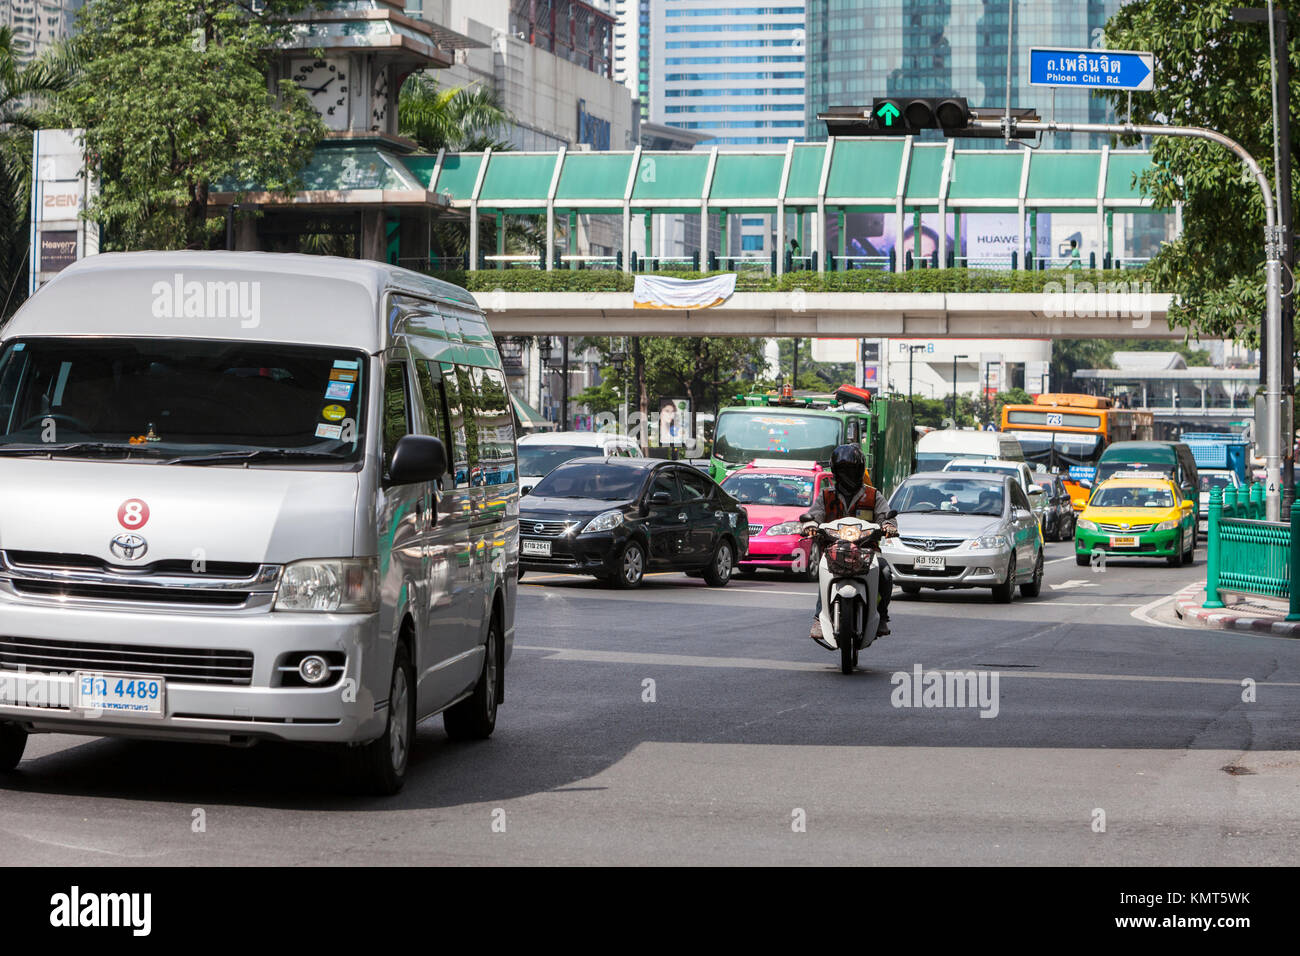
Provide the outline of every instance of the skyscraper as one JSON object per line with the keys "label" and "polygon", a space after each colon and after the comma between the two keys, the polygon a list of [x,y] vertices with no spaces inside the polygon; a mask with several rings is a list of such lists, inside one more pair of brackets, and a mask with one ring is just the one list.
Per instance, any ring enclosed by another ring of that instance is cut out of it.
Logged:
{"label": "skyscraper", "polygon": [[649,117],[652,122],[710,134],[703,146],[777,145],[805,138],[804,99],[805,59],[804,0],[649,0],[649,41],[652,52],[649,64]]}
{"label": "skyscraper", "polygon": [[9,26],[14,36],[14,47],[20,61],[26,61],[37,55],[52,43],[69,35],[73,29],[77,11],[83,4],[83,0],[0,0],[0,26]]}
{"label": "skyscraper", "polygon": [[[808,37],[807,126],[810,139],[825,139],[825,126],[814,117],[831,105],[867,105],[875,95],[964,95],[972,106],[1006,106],[1008,14],[1014,8],[1011,35],[1011,107],[1035,107],[1045,119],[1053,113],[1053,94],[1049,89],[1028,86],[1027,64],[1029,47],[1055,45],[1071,48],[1099,48],[1105,22],[1125,0],[877,0],[828,0],[808,6]],[[1055,92],[1055,119],[1102,123],[1110,112],[1106,103],[1085,91],[1062,90]],[[1057,134],[1048,144],[1056,149],[1101,145],[1082,134]]]}

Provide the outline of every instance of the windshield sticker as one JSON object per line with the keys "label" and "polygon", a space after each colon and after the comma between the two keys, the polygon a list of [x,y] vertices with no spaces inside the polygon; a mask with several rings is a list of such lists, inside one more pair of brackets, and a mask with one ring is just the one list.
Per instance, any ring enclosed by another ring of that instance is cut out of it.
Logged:
{"label": "windshield sticker", "polygon": [[346,410],[343,406],[335,404],[325,406],[320,415],[328,421],[337,422],[343,419],[347,414]]}
{"label": "windshield sticker", "polygon": [[332,382],[327,385],[325,399],[332,399],[350,401],[354,385],[349,382]]}
{"label": "windshield sticker", "polygon": [[346,360],[338,359],[333,362],[333,368],[338,369],[350,369],[355,370],[359,368],[359,362],[356,360]]}
{"label": "windshield sticker", "polygon": [[341,438],[342,426],[338,425],[330,425],[321,423],[316,426],[315,437],[338,440]]}
{"label": "windshield sticker", "polygon": [[754,421],[766,425],[797,425],[802,424],[802,420],[797,418],[754,417]]}
{"label": "windshield sticker", "polygon": [[25,343],[18,343],[13,347],[13,351],[17,352],[25,349]]}
{"label": "windshield sticker", "polygon": [[344,370],[335,368],[331,370],[329,375],[330,381],[336,381],[355,382],[357,378],[358,373],[355,371]]}

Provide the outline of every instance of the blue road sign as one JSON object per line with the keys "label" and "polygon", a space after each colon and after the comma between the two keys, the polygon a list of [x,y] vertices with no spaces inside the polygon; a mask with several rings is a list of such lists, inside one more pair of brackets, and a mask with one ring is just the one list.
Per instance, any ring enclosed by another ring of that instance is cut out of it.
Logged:
{"label": "blue road sign", "polygon": [[1030,48],[1030,85],[1111,90],[1122,91],[1128,90],[1145,91],[1154,89],[1153,54],[1149,52],[1131,51]]}

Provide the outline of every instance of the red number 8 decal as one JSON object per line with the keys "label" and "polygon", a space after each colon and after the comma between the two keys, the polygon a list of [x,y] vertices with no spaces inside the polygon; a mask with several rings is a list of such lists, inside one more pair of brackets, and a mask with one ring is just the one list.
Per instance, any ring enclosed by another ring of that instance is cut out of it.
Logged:
{"label": "red number 8 decal", "polygon": [[128,530],[137,530],[143,527],[148,521],[150,512],[147,504],[141,499],[133,498],[125,501],[120,505],[117,514],[118,522]]}

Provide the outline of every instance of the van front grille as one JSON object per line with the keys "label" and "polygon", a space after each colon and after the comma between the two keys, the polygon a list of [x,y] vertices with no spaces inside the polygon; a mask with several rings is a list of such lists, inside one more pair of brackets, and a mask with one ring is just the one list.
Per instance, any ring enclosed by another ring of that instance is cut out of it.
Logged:
{"label": "van front grille", "polygon": [[59,641],[36,638],[0,636],[0,670],[57,673],[80,671],[143,674],[161,676],[172,682],[243,686],[251,685],[254,655],[251,651]]}
{"label": "van front grille", "polygon": [[174,559],[161,560],[139,567],[120,567],[92,555],[22,551],[0,552],[0,585],[17,597],[38,601],[101,603],[136,606],[152,604],[165,607],[246,608],[269,606],[279,581],[280,566],[218,561],[198,563]]}

